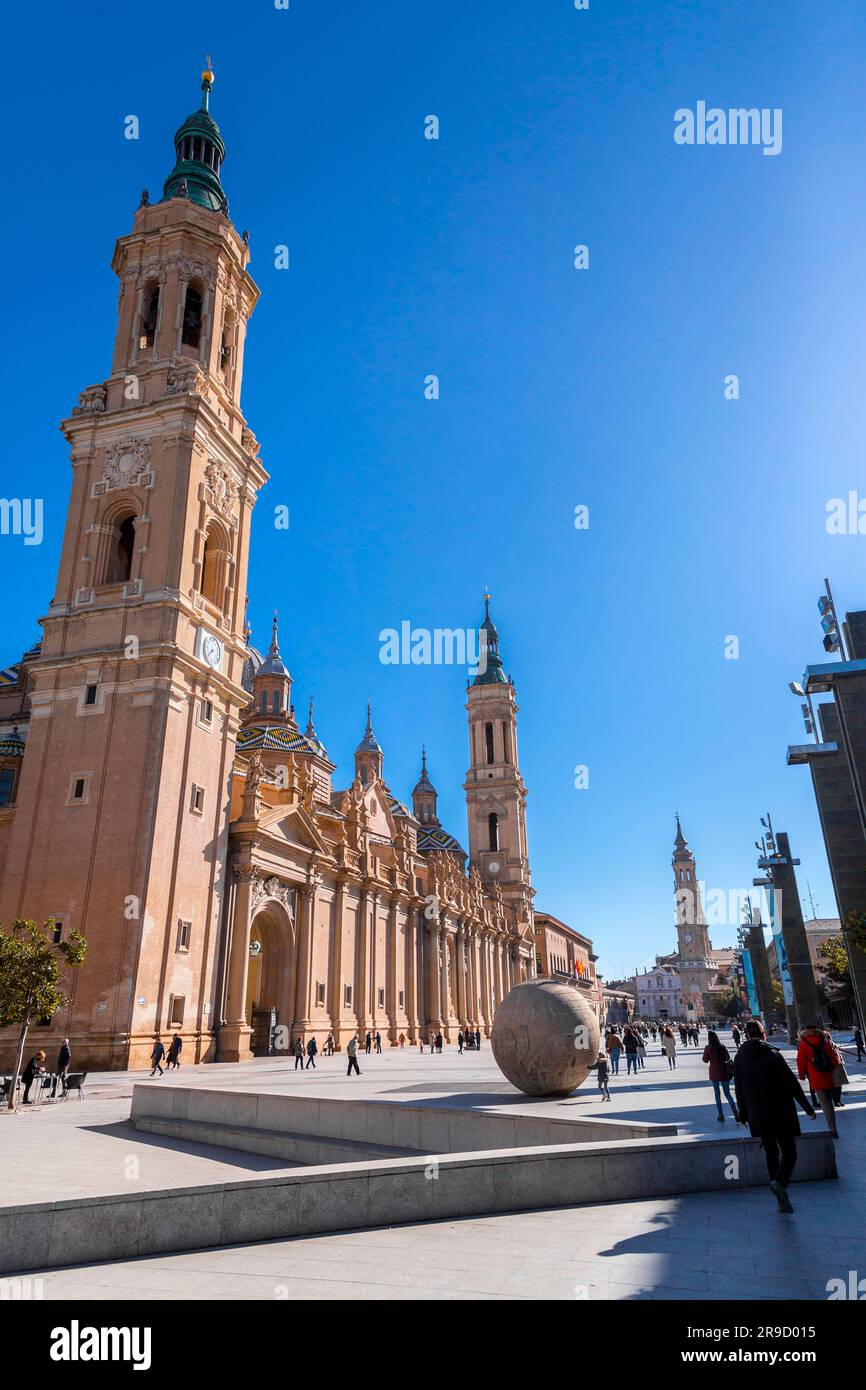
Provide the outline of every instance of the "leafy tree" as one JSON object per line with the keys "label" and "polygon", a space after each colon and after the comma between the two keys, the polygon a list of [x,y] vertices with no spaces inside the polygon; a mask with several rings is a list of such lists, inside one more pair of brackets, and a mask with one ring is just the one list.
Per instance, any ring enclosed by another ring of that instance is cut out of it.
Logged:
{"label": "leafy tree", "polygon": [[853,996],[853,986],[848,955],[842,936],[832,936],[819,945],[818,954],[825,963],[819,967],[822,974],[822,982],[833,986],[835,992]]}
{"label": "leafy tree", "polygon": [[786,1009],[783,990],[780,980],[772,979],[771,983],[772,987],[773,1007],[783,1019],[786,1017]]}
{"label": "leafy tree", "polygon": [[68,997],[59,986],[61,962],[72,968],[81,966],[86,952],[86,940],[77,930],[71,930],[68,941],[54,942],[55,921],[49,918],[41,928],[34,920],[17,919],[7,933],[0,926],[0,1026],[21,1025],[13,1069],[9,1108],[15,1109],[17,1088],[28,1030],[34,1019],[50,1017],[68,1004]]}
{"label": "leafy tree", "polygon": [[746,1010],[743,1001],[738,991],[733,988],[729,988],[720,994],[718,1007],[721,1015],[728,1018],[739,1017]]}

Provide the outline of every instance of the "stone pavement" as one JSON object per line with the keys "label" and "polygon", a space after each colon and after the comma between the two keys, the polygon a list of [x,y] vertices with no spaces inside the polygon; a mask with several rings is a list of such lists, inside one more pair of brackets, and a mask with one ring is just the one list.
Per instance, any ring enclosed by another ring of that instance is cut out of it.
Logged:
{"label": "stone pavement", "polygon": [[[52,1271],[40,1275],[46,1299],[249,1298],[443,1298],[448,1299],[825,1298],[827,1280],[866,1270],[866,1068],[845,1058],[852,1081],[840,1120],[839,1181],[793,1186],[794,1216],[782,1217],[765,1190],[713,1193],[345,1233]],[[588,1084],[566,1101],[536,1102],[516,1095],[500,1076],[490,1053],[429,1057],[407,1049],[361,1059],[363,1078],[347,1080],[343,1056],[321,1059],[316,1072],[295,1072],[290,1061],[264,1059],[249,1066],[189,1068],[171,1076],[172,1083],[273,1089],[331,1096],[364,1094],[424,1103],[543,1110],[574,1107],[582,1114],[674,1121],[684,1134],[720,1134],[712,1094],[698,1050],[680,1051],[675,1073],[651,1047],[646,1071],[612,1079],[613,1104],[604,1106]],[[2,1202],[47,1200],[80,1192],[126,1191],[131,1181],[147,1188],[274,1174],[283,1170],[265,1158],[137,1135],[124,1124],[132,1082],[142,1076],[114,1072],[90,1079],[87,1099],[0,1117],[0,1150],[4,1173],[16,1172],[14,1195],[4,1181]]]}

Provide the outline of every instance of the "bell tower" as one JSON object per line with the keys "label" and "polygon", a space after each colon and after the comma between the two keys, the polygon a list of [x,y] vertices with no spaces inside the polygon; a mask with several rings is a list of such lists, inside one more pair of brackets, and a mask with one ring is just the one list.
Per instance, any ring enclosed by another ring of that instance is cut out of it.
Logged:
{"label": "bell tower", "polygon": [[711,946],[702,903],[695,858],[683,834],[677,813],[675,842],[672,864],[674,876],[680,983],[680,987],[687,1018],[695,1020],[704,1016],[703,996],[717,973],[711,957]]}
{"label": "bell tower", "polygon": [[226,148],[209,108],[214,75],[209,66],[202,76],[200,104],[175,133],[175,165],[156,204],[144,192],[129,234],[118,239],[112,262],[121,286],[112,367],[107,380],[87,388],[62,428],[71,450],[71,491],[55,593],[44,617],[41,653],[33,663],[32,719],[0,897],[0,919],[57,917],[64,931],[74,926],[88,938],[88,958],[74,981],[70,1006],[53,1031],[69,1035],[79,1066],[142,1066],[156,1033],[179,1031],[196,1059],[212,1056],[217,940],[226,865],[229,783],[240,712],[249,699],[242,685],[247,567],[252,507],[267,476],[240,408],[245,328],[259,293],[248,272],[249,240],[234,230],[220,179]]}
{"label": "bell tower", "polygon": [[512,907],[514,922],[530,922],[533,895],[528,856],[525,809],[527,792],[518,765],[516,690],[505,674],[499,652],[499,635],[490,615],[490,595],[485,593],[485,616],[481,629],[481,656],[478,673],[468,688],[467,705],[471,761],[464,787],[466,791],[470,866],[477,869],[486,888],[498,883],[505,905]]}

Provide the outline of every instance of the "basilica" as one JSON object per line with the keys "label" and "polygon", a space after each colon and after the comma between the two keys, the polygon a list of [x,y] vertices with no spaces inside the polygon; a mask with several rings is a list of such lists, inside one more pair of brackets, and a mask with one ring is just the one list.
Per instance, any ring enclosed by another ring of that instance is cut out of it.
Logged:
{"label": "basilica", "polygon": [[[42,640],[0,675],[0,922],[54,919],[56,939],[76,928],[87,938],[86,963],[68,979],[69,1007],[34,1028],[32,1041],[50,1052],[69,1036],[76,1066],[86,1069],[143,1067],[158,1035],[181,1033],[186,1061],[242,1061],[273,1046],[274,1036],[332,1038],[340,1049],[356,1030],[378,1032],[392,1045],[467,1027],[488,1034],[497,1003],[513,985],[535,974],[533,903],[525,820],[526,791],[518,763],[516,691],[504,670],[487,595],[478,639],[487,656],[468,688],[467,849],[441,823],[425,756],[409,804],[390,789],[370,707],[348,785],[340,785],[312,717],[300,728],[276,616],[266,656],[253,649],[245,618],[252,510],[269,477],[240,405],[245,335],[260,292],[248,272],[249,244],[231,223],[221,177],[226,148],[210,109],[213,72],[202,73],[202,102],[175,133],[176,161],[158,202],[143,194],[129,234],[118,239],[112,263],[121,287],[110,375],[84,390],[62,429],[71,451],[71,492],[54,595],[41,618]],[[17,1030],[0,1031],[0,1066],[12,1060]]]}

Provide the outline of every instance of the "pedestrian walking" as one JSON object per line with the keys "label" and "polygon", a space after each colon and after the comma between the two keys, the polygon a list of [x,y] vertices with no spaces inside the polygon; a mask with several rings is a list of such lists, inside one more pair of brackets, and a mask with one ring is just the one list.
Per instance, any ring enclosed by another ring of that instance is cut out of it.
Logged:
{"label": "pedestrian walking", "polygon": [[855,1026],[853,1030],[853,1039],[857,1052],[857,1059],[858,1063],[861,1061],[864,1053],[864,1041],[863,1034],[859,1026]]}
{"label": "pedestrian walking", "polygon": [[357,1057],[359,1042],[358,1034],[356,1032],[347,1044],[347,1055],[348,1061],[347,1076],[351,1075],[353,1071],[359,1076],[361,1075]]}
{"label": "pedestrian walking", "polygon": [[316,1064],[315,1060],[318,1050],[318,1048],[315,1036],[313,1035],[308,1042],[306,1050],[307,1054],[306,1070],[311,1067],[316,1070]]}
{"label": "pedestrian walking", "polygon": [[67,1088],[66,1081],[71,1060],[71,1051],[68,1038],[65,1038],[58,1054],[55,1074],[52,1086],[51,1097],[55,1098],[58,1079],[65,1094]]}
{"label": "pedestrian walking", "polygon": [[736,1050],[739,1050],[741,1039],[741,1031],[735,1022],[732,1028],[732,1035]]}
{"label": "pedestrian walking", "polygon": [[797,1055],[797,1069],[801,1080],[808,1080],[811,1090],[815,1094],[826,1119],[830,1131],[834,1138],[839,1138],[838,1133],[833,1095],[834,1087],[834,1069],[841,1065],[841,1058],[833,1045],[818,1027],[810,1026],[800,1031]]}
{"label": "pedestrian walking", "polygon": [[303,1070],[305,1065],[304,1060],[304,1046],[300,1037],[297,1037],[294,1044],[295,1070],[299,1068]]}
{"label": "pedestrian walking", "polygon": [[375,1049],[377,1054],[381,1054],[382,1050],[381,1035],[378,1030],[375,1035]]}
{"label": "pedestrian walking", "polygon": [[464,1047],[464,1040],[462,1031],[458,1031],[458,1055],[462,1056]]}
{"label": "pedestrian walking", "polygon": [[335,1048],[334,1040],[332,1033],[329,1032],[324,1047],[324,1055],[329,1056],[333,1055]]}
{"label": "pedestrian walking", "polygon": [[179,1034],[175,1033],[173,1036],[166,1055],[166,1069],[179,1069],[179,1060],[182,1049],[182,1040]]}
{"label": "pedestrian walking", "polygon": [[676,1040],[673,1030],[668,1026],[664,1031],[662,1038],[662,1050],[668,1061],[669,1069],[676,1069]]}
{"label": "pedestrian walking", "polygon": [[612,1031],[606,1041],[613,1074],[617,1075],[619,1071],[619,1063],[623,1050],[623,1040],[618,1033]]}
{"label": "pedestrian walking", "polygon": [[436,1039],[436,1049],[438,1054],[442,1054],[443,1048],[443,1036],[441,1032],[437,1032]]}
{"label": "pedestrian walking", "polygon": [[400,1049],[404,1047],[406,1039],[404,1034],[400,1033],[398,1040],[399,1045]]}
{"label": "pedestrian walking", "polygon": [[476,1029],[475,1034],[475,1040],[476,1050],[480,1050],[481,1044],[481,1037],[480,1030]]}
{"label": "pedestrian walking", "polygon": [[162,1061],[165,1056],[165,1048],[158,1034],[151,1053],[151,1059],[152,1067],[150,1075],[152,1079],[156,1071],[161,1077],[163,1074]]}
{"label": "pedestrian walking", "polygon": [[728,1051],[721,1042],[715,1030],[708,1030],[708,1042],[703,1051],[703,1062],[709,1064],[709,1079],[713,1087],[719,1122],[724,1123],[725,1119],[721,1098],[722,1091],[731,1107],[735,1123],[740,1121],[736,1105],[731,1095],[730,1084],[733,1077],[733,1064]]}
{"label": "pedestrian walking", "polygon": [[596,1062],[590,1066],[589,1070],[597,1072],[598,1088],[601,1094],[602,1102],[610,1102],[609,1079],[609,1060],[607,1054],[604,1050],[600,1050]]}
{"label": "pedestrian walking", "polygon": [[633,1071],[637,1075],[638,1067],[638,1053],[637,1036],[631,1028],[624,1029],[624,1045],[627,1067],[627,1075]]}
{"label": "pedestrian walking", "polygon": [[740,1123],[748,1125],[751,1135],[760,1139],[765,1152],[771,1190],[775,1195],[780,1211],[787,1213],[793,1212],[787,1190],[797,1160],[796,1137],[800,1132],[796,1108],[798,1103],[812,1119],[816,1116],[797,1079],[779,1051],[767,1044],[761,1024],[751,1019],[745,1026],[745,1039],[734,1060],[734,1084]]}
{"label": "pedestrian walking", "polygon": [[646,1065],[647,1051],[646,1044],[643,1036],[638,1038],[638,1061],[641,1069],[645,1069]]}

